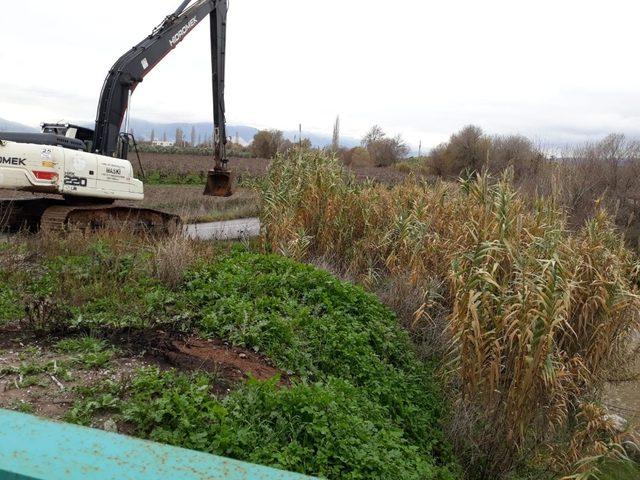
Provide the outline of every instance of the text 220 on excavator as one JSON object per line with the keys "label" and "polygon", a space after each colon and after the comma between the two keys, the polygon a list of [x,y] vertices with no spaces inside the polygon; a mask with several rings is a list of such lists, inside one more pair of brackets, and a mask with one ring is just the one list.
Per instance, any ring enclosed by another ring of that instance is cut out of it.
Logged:
{"label": "text 220 on excavator", "polygon": [[145,39],[122,56],[109,71],[101,93],[94,130],[70,124],[42,124],[42,134],[0,132],[0,188],[38,193],[57,194],[63,197],[0,200],[0,220],[11,229],[26,227],[33,229],[59,230],[69,225],[98,228],[107,224],[130,224],[136,228],[158,233],[173,232],[182,224],[177,216],[149,209],[112,205],[115,200],[142,200],[144,196],[143,183],[134,177],[132,165],[127,159],[131,140],[135,142],[127,127],[122,131],[132,94],[144,77],[200,23],[210,16],[212,74],[213,84],[214,167],[208,174],[204,195],[227,196],[232,195],[233,175],[227,168],[224,92],[227,0],[185,0],[173,14],[169,15]]}

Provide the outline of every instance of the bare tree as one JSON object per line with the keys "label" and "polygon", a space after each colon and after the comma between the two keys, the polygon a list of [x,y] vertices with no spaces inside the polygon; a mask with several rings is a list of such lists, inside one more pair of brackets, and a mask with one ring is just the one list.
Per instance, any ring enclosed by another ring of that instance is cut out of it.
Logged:
{"label": "bare tree", "polygon": [[535,184],[538,180],[538,176],[545,163],[546,157],[528,138],[520,135],[510,135],[508,136],[495,136],[490,139],[489,149],[486,161],[486,166],[490,173],[495,175],[499,175],[508,168],[512,168],[515,182],[521,183],[531,179]]}
{"label": "bare tree", "polygon": [[376,125],[368,132],[362,140],[362,145],[369,153],[372,162],[377,166],[390,166],[406,156],[409,151],[408,147],[400,135],[393,138],[388,138],[382,129]]}
{"label": "bare tree", "polygon": [[452,135],[447,152],[453,173],[457,175],[466,170],[479,172],[487,159],[490,143],[490,139],[484,135],[482,129],[476,126],[469,125],[456,134]]}
{"label": "bare tree", "polygon": [[190,140],[191,140],[191,146],[196,146],[196,130],[195,125],[192,125]]}
{"label": "bare tree", "polygon": [[155,140],[155,131],[156,130],[152,129],[150,137],[150,141],[152,144]]}
{"label": "bare tree", "polygon": [[375,124],[363,138],[361,144],[366,148],[371,144],[377,141],[382,140],[385,136],[385,134],[381,127]]}

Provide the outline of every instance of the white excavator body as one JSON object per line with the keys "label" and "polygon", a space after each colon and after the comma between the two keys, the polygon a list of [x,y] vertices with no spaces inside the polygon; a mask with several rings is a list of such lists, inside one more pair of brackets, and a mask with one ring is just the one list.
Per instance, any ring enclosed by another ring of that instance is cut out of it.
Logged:
{"label": "white excavator body", "polygon": [[135,178],[132,166],[129,161],[76,150],[72,150],[57,146],[0,141],[0,189],[7,189],[38,193],[60,194],[69,197],[121,200],[142,200],[144,196],[143,183]]}

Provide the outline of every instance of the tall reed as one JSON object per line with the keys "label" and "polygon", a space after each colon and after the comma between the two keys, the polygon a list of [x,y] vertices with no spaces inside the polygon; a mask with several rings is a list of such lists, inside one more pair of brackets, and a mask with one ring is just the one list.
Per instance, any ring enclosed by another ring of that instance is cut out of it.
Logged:
{"label": "tall reed", "polygon": [[375,289],[399,282],[407,283],[407,290],[424,292],[419,298],[396,299],[396,303],[405,302],[418,312],[413,327],[427,329],[432,325],[444,325],[438,334],[448,339],[446,363],[455,403],[451,427],[453,440],[475,478],[499,478],[526,458],[550,454],[554,468],[566,468],[581,456],[599,453],[595,442],[571,441],[583,424],[579,420],[611,368],[618,366],[631,331],[637,327],[639,302],[636,292],[638,274],[635,256],[628,250],[607,215],[601,210],[578,231],[568,231],[566,218],[553,199],[540,199],[533,207],[516,193],[508,175],[497,182],[485,175],[454,183],[438,182],[429,184],[412,179],[391,188],[371,183],[357,183],[336,159],[314,151],[275,160],[263,186],[263,240],[266,248],[300,259],[323,257],[342,272]]}

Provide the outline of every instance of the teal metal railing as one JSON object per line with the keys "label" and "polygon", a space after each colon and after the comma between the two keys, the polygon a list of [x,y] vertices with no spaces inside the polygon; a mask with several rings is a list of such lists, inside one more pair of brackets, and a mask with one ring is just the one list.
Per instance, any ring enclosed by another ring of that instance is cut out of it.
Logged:
{"label": "teal metal railing", "polygon": [[161,479],[192,480],[298,480],[313,478],[198,452],[155,443],[98,430],[44,420],[33,416],[0,409],[0,479],[61,480],[157,480]]}

